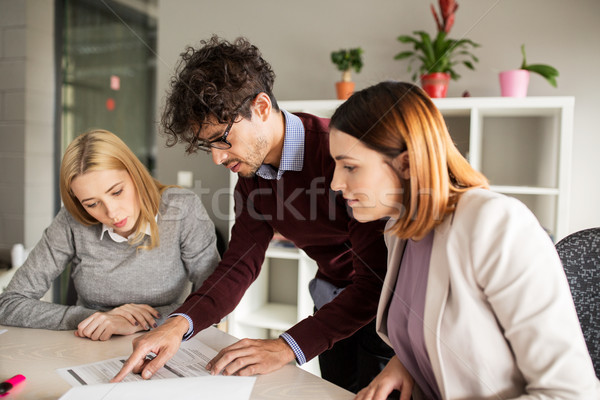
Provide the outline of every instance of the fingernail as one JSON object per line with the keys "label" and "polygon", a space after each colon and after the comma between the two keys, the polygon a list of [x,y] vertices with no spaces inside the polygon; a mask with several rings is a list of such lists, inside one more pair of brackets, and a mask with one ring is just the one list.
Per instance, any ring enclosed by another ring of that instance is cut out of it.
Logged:
{"label": "fingernail", "polygon": [[162,315],[159,313],[157,317],[160,319],[161,317],[162,319]]}
{"label": "fingernail", "polygon": [[153,327],[156,328],[157,328],[158,324],[157,326],[157,323],[154,323]]}
{"label": "fingernail", "polygon": [[147,330],[149,330],[150,329],[148,325],[146,325],[145,328]]}
{"label": "fingernail", "polygon": [[144,379],[148,379],[152,376],[151,375],[150,371],[144,371],[143,373],[143,377]]}
{"label": "fingernail", "polygon": [[139,325],[137,321],[135,322],[135,326],[138,326]]}
{"label": "fingernail", "polygon": [[209,370],[213,367],[212,366],[209,362],[206,366],[206,369]]}

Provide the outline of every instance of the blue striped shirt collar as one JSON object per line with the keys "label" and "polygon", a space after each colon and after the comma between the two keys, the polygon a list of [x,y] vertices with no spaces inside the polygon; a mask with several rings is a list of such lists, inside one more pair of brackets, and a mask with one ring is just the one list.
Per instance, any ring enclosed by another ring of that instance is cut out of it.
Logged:
{"label": "blue striped shirt collar", "polygon": [[285,121],[285,128],[283,149],[279,169],[277,170],[270,166],[264,164],[257,170],[256,174],[262,178],[271,180],[275,179],[279,180],[285,171],[301,171],[303,167],[305,140],[305,131],[301,119],[297,116],[290,113],[285,110],[281,110]]}

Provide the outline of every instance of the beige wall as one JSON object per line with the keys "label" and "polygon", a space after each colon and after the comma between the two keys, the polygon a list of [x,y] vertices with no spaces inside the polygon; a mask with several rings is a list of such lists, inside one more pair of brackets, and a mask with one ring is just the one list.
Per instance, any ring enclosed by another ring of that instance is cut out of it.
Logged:
{"label": "beige wall", "polygon": [[35,245],[54,215],[54,160],[53,156],[54,128],[54,21],[54,2],[50,0],[28,0],[24,1],[0,0],[0,249],[7,249],[15,243],[24,243],[27,248]]}
{"label": "beige wall", "polygon": [[[434,33],[435,27],[427,0],[381,0],[361,1],[335,0],[277,1],[257,0],[249,2],[235,1],[159,0],[158,77],[158,104],[161,105],[174,64],[183,48],[215,33],[230,39],[244,34],[259,47],[276,72],[275,95],[280,100],[309,99],[329,99],[335,96],[333,86],[339,75],[329,60],[329,53],[340,48],[361,46],[364,50],[365,66],[362,72],[354,77],[358,89],[385,79],[410,80],[405,63],[393,60],[393,56],[403,48],[395,37],[420,29]],[[600,225],[600,188],[597,177],[600,161],[594,155],[600,148],[600,134],[596,116],[600,107],[600,81],[594,78],[600,61],[600,53],[597,41],[600,36],[600,2],[596,0],[460,0],[452,37],[465,36],[483,45],[476,52],[481,61],[474,72],[461,68],[462,79],[451,83],[448,96],[460,96],[466,89],[474,96],[500,96],[497,72],[504,69],[518,68],[521,60],[520,45],[526,43],[529,61],[554,65],[561,72],[556,90],[539,76],[532,76],[529,92],[530,96],[576,96],[571,183],[570,231]],[[201,155],[184,158],[182,148],[164,149],[164,138],[158,138],[158,176],[164,181],[175,182],[176,170],[191,170],[204,187],[211,188],[211,193],[224,186],[228,176],[225,168],[213,166],[208,157]],[[210,210],[213,197],[203,194],[203,202]],[[217,219],[217,225],[226,230],[226,222]]]}

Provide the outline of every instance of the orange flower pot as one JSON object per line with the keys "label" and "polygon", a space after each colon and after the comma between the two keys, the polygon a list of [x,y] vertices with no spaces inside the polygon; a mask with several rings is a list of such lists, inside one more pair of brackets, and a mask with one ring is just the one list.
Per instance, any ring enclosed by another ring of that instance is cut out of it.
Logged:
{"label": "orange flower pot", "polygon": [[337,98],[341,100],[345,100],[349,98],[353,93],[355,88],[355,82],[349,81],[338,81],[340,82],[336,82],[336,86]]}
{"label": "orange flower pot", "polygon": [[437,72],[439,73],[434,73],[421,75],[421,85],[424,91],[432,98],[445,98],[447,93],[448,86],[450,79],[450,73],[441,73]]}

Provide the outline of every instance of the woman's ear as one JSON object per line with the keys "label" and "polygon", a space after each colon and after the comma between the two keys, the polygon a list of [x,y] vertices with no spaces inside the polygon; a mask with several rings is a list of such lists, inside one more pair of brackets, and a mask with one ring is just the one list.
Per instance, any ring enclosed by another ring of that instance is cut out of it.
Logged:
{"label": "woman's ear", "polygon": [[269,118],[272,108],[272,104],[269,96],[265,92],[261,92],[254,98],[253,103],[253,112],[256,113],[260,120],[265,121]]}
{"label": "woman's ear", "polygon": [[406,150],[392,160],[392,165],[398,172],[398,173],[402,179],[409,180],[410,178],[410,164],[409,160],[408,151]]}

